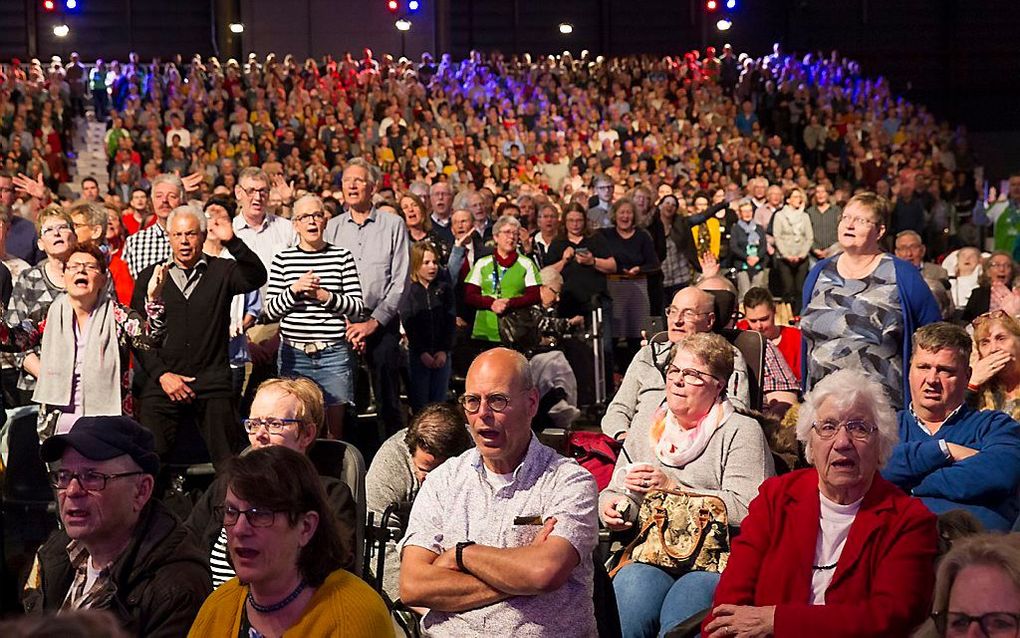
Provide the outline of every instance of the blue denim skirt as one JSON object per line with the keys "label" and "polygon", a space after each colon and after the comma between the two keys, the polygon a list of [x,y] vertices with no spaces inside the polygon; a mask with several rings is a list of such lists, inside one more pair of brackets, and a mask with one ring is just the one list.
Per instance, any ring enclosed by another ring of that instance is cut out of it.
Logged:
{"label": "blue denim skirt", "polygon": [[353,371],[354,361],[348,345],[346,341],[340,341],[313,355],[308,355],[302,350],[281,342],[279,353],[279,372],[281,376],[300,376],[309,378],[319,384],[324,392],[326,405],[354,404],[354,376]]}

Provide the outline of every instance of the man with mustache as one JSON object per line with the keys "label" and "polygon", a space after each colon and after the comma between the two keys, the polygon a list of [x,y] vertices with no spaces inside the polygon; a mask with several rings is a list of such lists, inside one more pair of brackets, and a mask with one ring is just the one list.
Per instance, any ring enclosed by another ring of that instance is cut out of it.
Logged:
{"label": "man with mustache", "polygon": [[956,509],[967,510],[982,522],[987,529],[1009,531],[1020,512],[1016,491],[1020,483],[1020,425],[1005,413],[993,410],[976,410],[963,402],[971,374],[969,362],[972,346],[971,339],[961,327],[939,321],[915,331],[909,373],[911,403],[898,413],[900,441],[882,472],[883,477],[924,502],[936,514]]}

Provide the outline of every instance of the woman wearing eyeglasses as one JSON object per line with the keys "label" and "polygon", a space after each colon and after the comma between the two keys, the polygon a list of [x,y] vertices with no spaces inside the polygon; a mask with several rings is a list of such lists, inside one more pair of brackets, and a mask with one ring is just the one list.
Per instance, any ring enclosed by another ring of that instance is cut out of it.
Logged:
{"label": "woman wearing eyeglasses", "polygon": [[1020,313],[1020,292],[1014,293],[1014,281],[1018,274],[1016,264],[1010,254],[1003,251],[995,251],[983,262],[982,271],[977,280],[978,286],[972,292],[963,311],[962,317],[963,321],[971,321],[982,314],[1004,309],[1015,316]]}
{"label": "woman wearing eyeglasses", "polygon": [[[304,454],[311,448],[323,427],[324,421],[324,401],[322,391],[317,384],[305,377],[272,379],[264,382],[258,387],[253,400],[250,416],[243,423],[252,450],[275,446],[282,446]],[[224,583],[235,575],[234,567],[227,557],[227,531],[221,519],[215,515],[215,507],[222,503],[226,492],[227,484],[221,473],[213,482],[195,505],[185,523],[198,538],[203,549],[208,550],[209,564],[214,588]],[[353,569],[357,519],[353,497],[348,486],[332,476],[319,476],[328,504],[336,519],[341,544],[345,551],[340,566]]]}
{"label": "woman wearing eyeglasses", "polygon": [[226,494],[218,511],[226,531],[230,558],[238,574],[206,599],[188,635],[198,637],[324,636],[356,638],[393,637],[393,626],[384,602],[368,585],[341,567],[345,552],[338,533],[337,525],[314,467],[304,455],[283,446],[270,446],[229,460],[225,474]]}
{"label": "woman wearing eyeglasses", "polygon": [[957,541],[939,564],[936,580],[932,619],[915,636],[919,638],[968,638],[972,636],[986,636],[990,638],[1013,638],[1020,634],[1020,538],[1015,534],[982,534]]}
{"label": "woman wearing eyeglasses", "polygon": [[733,539],[729,561],[716,590],[711,612],[703,624],[702,637],[765,637],[823,636],[836,638],[905,637],[923,621],[930,607],[937,539],[936,519],[919,500],[905,494],[878,474],[898,440],[896,415],[880,382],[857,369],[834,372],[818,383],[800,408],[796,432],[813,467],[766,480],[744,519],[740,534]]}
{"label": "woman wearing eyeglasses", "polygon": [[147,286],[146,317],[117,302],[109,286],[107,256],[96,245],[83,245],[72,249],[63,267],[63,281],[66,294],[57,297],[43,314],[41,309],[15,327],[37,335],[41,333],[37,382],[32,399],[40,405],[38,425],[40,439],[69,432],[81,416],[131,415],[134,409],[128,360],[132,350],[147,350],[160,346],[165,329],[163,304],[160,297],[167,269],[159,266]]}
{"label": "woman wearing eyeglasses", "polygon": [[354,358],[346,339],[346,327],[349,319],[357,320],[363,309],[362,290],[353,254],[345,248],[327,243],[324,238],[326,220],[323,201],[315,195],[306,195],[296,201],[293,210],[293,224],[299,239],[299,244],[274,255],[270,270],[263,316],[267,322],[280,321],[281,344],[279,354],[279,373],[284,376],[300,375],[312,379],[323,387],[327,408],[327,437],[341,439],[346,408],[354,403]]}
{"label": "woman wearing eyeglasses", "polygon": [[[643,498],[649,491],[671,489],[718,497],[725,503],[729,525],[739,527],[762,481],[775,474],[773,460],[759,423],[735,412],[724,391],[733,370],[733,347],[722,337],[709,333],[699,333],[684,337],[674,346],[666,373],[666,402],[648,422],[632,424],[611,485],[600,495],[600,513],[603,523],[612,531],[633,530]],[[624,637],[661,635],[709,606],[720,574],[694,570],[677,577],[655,566],[636,562],[623,566],[613,580]]]}
{"label": "woman wearing eyeglasses", "polygon": [[1003,310],[997,310],[979,316],[972,321],[976,360],[972,360],[972,373],[967,389],[976,395],[975,399],[976,407],[983,410],[1001,410],[1016,419],[1020,416],[1020,322]]}
{"label": "woman wearing eyeglasses", "polygon": [[886,253],[879,243],[884,234],[891,209],[889,201],[875,193],[863,192],[852,197],[844,209],[838,225],[839,254],[819,261],[810,271],[803,288],[801,327],[803,338],[803,388],[808,391],[825,376],[840,369],[856,369],[873,376],[884,384],[896,408],[909,404],[910,394],[905,372],[912,348],[912,335],[918,327],[941,320],[939,309],[931,291],[913,265]]}

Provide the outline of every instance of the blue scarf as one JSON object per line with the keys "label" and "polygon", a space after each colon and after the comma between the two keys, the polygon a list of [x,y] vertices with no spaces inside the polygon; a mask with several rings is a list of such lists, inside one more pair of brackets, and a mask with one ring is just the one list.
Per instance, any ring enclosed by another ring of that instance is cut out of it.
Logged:
{"label": "blue scarf", "polygon": [[760,236],[758,232],[758,225],[752,220],[747,222],[738,219],[737,222],[738,226],[746,232],[747,236],[747,245],[756,245],[760,243]]}

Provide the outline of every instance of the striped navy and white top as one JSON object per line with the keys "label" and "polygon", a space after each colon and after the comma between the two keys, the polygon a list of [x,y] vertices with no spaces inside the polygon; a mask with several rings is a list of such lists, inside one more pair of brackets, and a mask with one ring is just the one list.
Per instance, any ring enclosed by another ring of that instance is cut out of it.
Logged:
{"label": "striped navy and white top", "polygon": [[225,528],[221,528],[220,533],[213,546],[210,555],[210,567],[214,589],[233,578],[235,575],[234,569],[228,560],[227,551],[227,537]]}
{"label": "striped navy and white top", "polygon": [[[338,341],[345,337],[346,327],[345,318],[349,315],[353,321],[358,320],[363,308],[362,291],[356,264],[351,252],[342,247],[328,244],[320,251],[309,252],[295,246],[274,255],[269,275],[264,316],[269,321],[280,321],[281,337],[295,342]],[[331,294],[325,303],[295,295],[289,287],[309,271],[314,271],[320,278],[319,286]]]}

